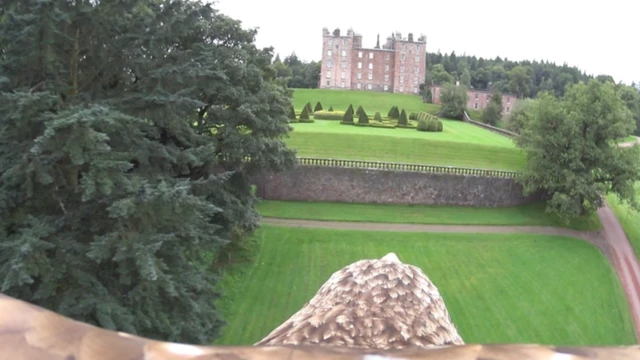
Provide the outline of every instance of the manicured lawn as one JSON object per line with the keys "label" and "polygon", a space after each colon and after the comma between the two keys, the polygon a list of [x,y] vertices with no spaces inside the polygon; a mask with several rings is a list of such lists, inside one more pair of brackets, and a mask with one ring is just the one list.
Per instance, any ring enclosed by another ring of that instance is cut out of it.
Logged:
{"label": "manicured lawn", "polygon": [[[640,259],[640,213],[630,207],[626,204],[622,203],[616,195],[611,194],[606,197],[607,201],[619,220],[638,258]],[[640,200],[640,183],[636,183],[636,193],[639,202]]]}
{"label": "manicured lawn", "polygon": [[[317,120],[316,123],[304,124],[296,124],[296,128],[285,141],[289,147],[296,150],[298,156],[309,157],[346,159],[423,164],[518,171],[523,168],[526,160],[523,152],[519,148],[472,143],[464,143],[456,141],[442,141],[425,139],[437,133],[428,133],[422,138],[391,136],[380,136],[351,133],[325,133],[313,131],[313,127],[320,125]],[[413,135],[418,131],[403,129],[386,129],[364,128],[373,134],[384,132],[388,133]],[[356,131],[357,127],[336,124],[344,127],[346,131]],[[308,127],[308,131],[298,131],[304,126]],[[498,140],[496,144],[505,144]]]}
{"label": "manicured lawn", "polygon": [[463,207],[449,206],[394,205],[378,204],[359,204],[314,202],[261,201],[258,205],[258,209],[263,217],[272,217],[297,219],[392,223],[421,224],[470,225],[530,225],[566,227],[581,230],[599,230],[601,225],[596,214],[576,221],[569,224],[565,224],[555,216],[545,211],[545,203],[538,203],[524,206],[500,208]]}
{"label": "manicured lawn", "polygon": [[[512,139],[492,132],[471,124],[460,121],[452,120],[441,120],[443,124],[443,132],[423,132],[412,129],[407,129],[399,128],[391,129],[367,127],[343,125],[338,121],[330,120],[317,120],[313,123],[292,123],[294,129],[291,135],[293,139],[298,133],[321,133],[378,136],[382,136],[409,139],[415,139],[431,141],[446,141],[488,145],[507,148],[514,149],[515,145]],[[383,141],[380,139],[373,139],[372,141]]]}
{"label": "manicured lawn", "polygon": [[420,267],[440,290],[454,322],[467,343],[529,343],[579,345],[618,345],[635,343],[633,325],[619,282],[605,259],[596,248],[582,241],[568,238],[513,234],[455,234],[364,232],[338,230],[282,228],[264,226],[255,235],[257,245],[255,262],[242,270],[232,270],[225,275],[221,284],[225,294],[218,304],[223,316],[229,323],[216,343],[231,345],[249,345],[259,340],[297,311],[312,297],[332,273],[351,263],[361,259],[379,258],[389,252],[395,252],[403,262]]}
{"label": "manicured lawn", "polygon": [[294,89],[293,98],[294,108],[299,111],[310,101],[313,108],[319,100],[325,109],[329,109],[330,105],[337,111],[345,111],[351,103],[355,110],[359,106],[363,106],[366,112],[372,115],[377,111],[386,116],[392,106],[398,106],[399,110],[405,109],[406,113],[424,111],[435,114],[439,109],[438,105],[423,103],[420,96],[416,95],[384,93],[383,92],[363,91],[333,90],[327,89]]}

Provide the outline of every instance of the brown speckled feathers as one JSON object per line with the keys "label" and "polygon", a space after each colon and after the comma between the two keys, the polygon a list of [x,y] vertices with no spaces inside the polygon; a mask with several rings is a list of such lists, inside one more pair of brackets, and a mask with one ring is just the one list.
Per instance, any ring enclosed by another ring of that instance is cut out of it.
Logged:
{"label": "brown speckled feathers", "polygon": [[[596,359],[623,360],[640,359],[640,347],[573,347],[567,348],[533,345],[467,345],[422,347],[430,344],[463,343],[453,326],[437,290],[418,268],[402,264],[391,254],[381,260],[366,260],[355,263],[334,274],[306,306],[261,342],[282,343],[297,341],[311,343],[319,335],[331,331],[329,341],[365,346],[369,348],[300,345],[268,346],[197,346],[156,341],[100,328],[72,320],[28,303],[0,294],[0,360],[255,360],[274,360],[278,359],[299,360],[402,360],[579,360]],[[418,345],[402,349],[379,349],[403,347],[408,343]],[[388,346],[383,343],[384,339],[391,341]],[[297,330],[307,335],[296,335]],[[319,344],[328,345],[322,339]]]}
{"label": "brown speckled feathers", "polygon": [[443,300],[435,286],[419,268],[401,263],[395,254],[391,253],[381,259],[361,260],[349,265],[333,274],[308,303],[284,323],[256,345],[318,345],[360,347],[378,349],[404,348],[410,346],[459,345],[463,342],[451,320]]}

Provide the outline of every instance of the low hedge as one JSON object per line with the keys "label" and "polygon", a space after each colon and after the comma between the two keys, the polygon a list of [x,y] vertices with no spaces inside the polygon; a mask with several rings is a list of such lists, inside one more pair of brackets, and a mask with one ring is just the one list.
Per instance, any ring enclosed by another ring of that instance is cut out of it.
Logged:
{"label": "low hedge", "polygon": [[312,123],[315,121],[312,119],[299,119],[299,121],[297,122],[302,123]]}
{"label": "low hedge", "polygon": [[345,112],[341,111],[316,111],[313,115],[314,119],[321,120],[342,120],[345,114]]}
{"label": "low hedge", "polygon": [[391,129],[395,129],[397,127],[393,124],[391,124],[379,122],[371,122],[368,124],[372,127],[379,128]]}

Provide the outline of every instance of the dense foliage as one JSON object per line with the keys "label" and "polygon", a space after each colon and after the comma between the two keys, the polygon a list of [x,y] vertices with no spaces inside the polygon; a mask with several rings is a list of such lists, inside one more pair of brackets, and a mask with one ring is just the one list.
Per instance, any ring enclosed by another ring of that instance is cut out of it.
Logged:
{"label": "dense foliage", "polygon": [[277,83],[271,63],[272,49],[257,49],[254,44],[256,32],[242,29],[239,22],[221,14],[202,2],[181,0],[83,1],[0,1],[0,215],[0,291],[82,321],[169,341],[210,343],[223,323],[213,303],[218,296],[212,271],[204,271],[224,244],[236,244],[259,224],[249,177],[263,170],[281,171],[293,167],[295,155],[281,140],[290,130],[287,119],[292,104],[288,90]]}
{"label": "dense foliage", "polygon": [[635,128],[632,114],[621,98],[619,90],[613,83],[591,80],[587,84],[583,83],[568,86],[564,96],[560,100],[550,94],[542,93],[534,104],[529,104],[528,119],[524,122],[521,136],[516,138],[517,145],[527,152],[527,164],[522,179],[526,194],[541,189],[550,194],[551,198],[548,203],[548,209],[568,220],[594,210],[603,205],[602,196],[607,193],[615,193],[633,206],[637,205],[633,186],[635,181],[640,180],[640,147],[622,148],[617,147],[616,142],[623,138]]}
{"label": "dense foliage", "polygon": [[484,110],[482,114],[482,121],[487,124],[494,126],[496,126],[501,119],[503,110],[502,97],[502,93],[498,89],[494,89],[486,108]]}
{"label": "dense foliage", "polygon": [[440,95],[441,108],[439,114],[439,116],[446,118],[462,120],[464,112],[465,112],[468,99],[467,89],[463,86],[456,86],[450,83],[448,83],[443,85]]}
{"label": "dense foliage", "polygon": [[321,63],[313,61],[309,62],[305,62],[301,60],[294,53],[281,60],[279,55],[276,55],[273,65],[277,73],[277,77],[285,82],[290,88],[317,88],[320,77]]}

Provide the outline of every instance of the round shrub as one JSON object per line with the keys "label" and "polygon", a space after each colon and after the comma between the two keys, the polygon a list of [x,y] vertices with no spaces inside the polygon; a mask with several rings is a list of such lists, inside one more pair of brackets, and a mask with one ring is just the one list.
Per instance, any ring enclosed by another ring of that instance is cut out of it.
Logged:
{"label": "round shrub", "polygon": [[423,119],[424,120],[419,120],[417,126],[417,130],[420,131],[428,131],[428,123],[427,121]]}
{"label": "round shrub", "polygon": [[411,112],[409,115],[409,120],[417,120],[418,114],[419,113]]}
{"label": "round shrub", "polygon": [[438,121],[433,119],[429,119],[431,120],[427,120],[427,131],[432,132],[437,132],[438,128]]}

